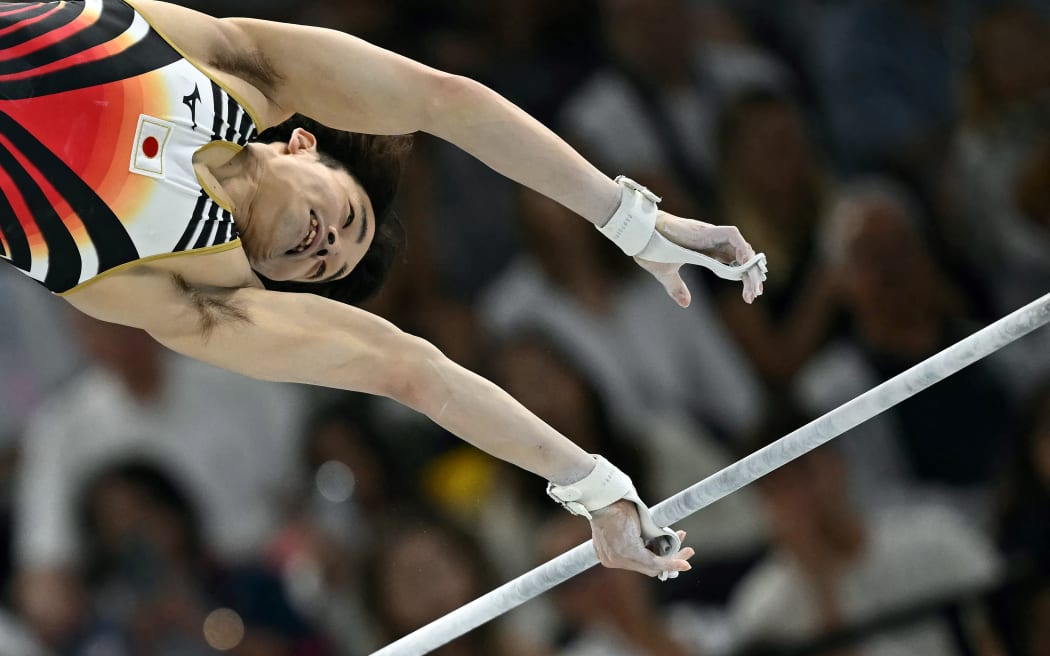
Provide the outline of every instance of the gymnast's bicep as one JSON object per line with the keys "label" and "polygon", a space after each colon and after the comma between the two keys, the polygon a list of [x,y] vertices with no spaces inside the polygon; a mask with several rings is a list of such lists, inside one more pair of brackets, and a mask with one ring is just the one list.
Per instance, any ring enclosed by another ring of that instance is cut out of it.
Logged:
{"label": "gymnast's bicep", "polygon": [[229,40],[232,57],[243,57],[248,53],[256,64],[254,69],[267,71],[264,76],[248,76],[274,105],[290,113],[302,113],[337,129],[374,134],[404,134],[426,129],[436,101],[444,96],[452,76],[348,34],[331,29],[244,18],[222,19],[225,30],[233,36]]}
{"label": "gymnast's bicep", "polygon": [[170,283],[172,307],[158,315],[159,319],[143,327],[162,344],[184,355],[252,377],[272,381],[302,383],[397,397],[411,374],[415,353],[425,351],[429,345],[403,332],[387,321],[363,310],[311,295],[274,292],[256,288],[228,289],[192,284],[174,275]]}

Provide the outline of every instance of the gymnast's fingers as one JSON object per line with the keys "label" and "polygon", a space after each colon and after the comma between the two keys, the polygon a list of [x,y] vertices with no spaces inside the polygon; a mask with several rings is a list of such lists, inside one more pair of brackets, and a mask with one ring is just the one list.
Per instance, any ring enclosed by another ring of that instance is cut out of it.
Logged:
{"label": "gymnast's fingers", "polygon": [[665,572],[681,572],[688,571],[692,568],[688,561],[695,553],[691,547],[685,547],[675,554],[670,556],[657,556],[647,549],[643,549],[637,553],[632,561],[632,566],[626,567],[651,577],[655,577]]}
{"label": "gymnast's fingers", "polygon": [[[735,254],[735,263],[740,264],[751,261],[756,255],[753,248],[742,236],[737,228],[729,226],[724,227],[729,228],[728,237]],[[753,266],[744,273],[743,281],[743,299],[750,304],[763,292],[762,273],[758,266]]]}
{"label": "gymnast's fingers", "polygon": [[743,294],[744,301],[750,304],[759,296],[763,293],[762,274],[757,265],[745,271],[742,281],[744,287]]}
{"label": "gymnast's fingers", "polygon": [[761,270],[757,267],[753,267],[746,272],[747,277],[751,282],[754,293],[756,297],[761,295],[764,291],[763,274]]}
{"label": "gymnast's fingers", "polygon": [[[619,502],[608,507],[595,512],[592,518],[592,530],[595,550],[600,562],[607,567],[630,570],[654,577],[663,572],[675,572],[686,571],[691,568],[687,561],[695,552],[689,547],[682,549],[676,554],[668,556],[658,556],[646,548],[641,538],[641,532],[637,510],[631,502]],[[684,537],[684,532],[679,532],[680,539]]]}
{"label": "gymnast's fingers", "polygon": [[718,226],[713,229],[717,230],[723,245],[722,249],[731,254],[731,259],[729,263],[737,265],[742,264],[751,260],[755,256],[755,252],[750,244],[745,240],[737,227],[733,226]]}
{"label": "gymnast's fingers", "polygon": [[[657,556],[654,561],[656,574],[648,574],[651,576],[656,576],[665,572],[676,572],[689,571],[692,567],[687,561],[695,554],[695,550],[690,547],[684,547],[675,554],[663,557]],[[680,541],[684,542],[686,536],[686,532],[680,530],[676,532]]]}
{"label": "gymnast's fingers", "polygon": [[602,542],[597,537],[595,541],[597,554],[602,565],[609,568],[623,569],[638,572],[653,577],[666,569],[677,571],[678,565],[674,563],[674,558],[657,556],[643,546],[641,540],[637,538],[630,543],[617,544],[615,548],[600,548],[596,545]]}
{"label": "gymnast's fingers", "polygon": [[668,215],[668,219],[661,224],[660,231],[666,238],[679,245],[715,258],[724,263],[731,263],[735,256],[735,249],[732,231],[736,229],[728,226],[715,226],[702,222]]}

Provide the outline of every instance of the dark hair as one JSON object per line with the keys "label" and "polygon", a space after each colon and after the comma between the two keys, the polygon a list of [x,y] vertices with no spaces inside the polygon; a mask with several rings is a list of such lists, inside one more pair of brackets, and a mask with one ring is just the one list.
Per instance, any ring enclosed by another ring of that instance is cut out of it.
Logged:
{"label": "dark hair", "polygon": [[344,168],[360,183],[372,203],[375,225],[375,237],[364,257],[345,278],[325,283],[275,281],[259,276],[267,290],[314,294],[347,304],[359,304],[376,293],[383,284],[396,256],[404,242],[404,231],[393,209],[403,165],[411,148],[413,138],[409,135],[389,136],[360,134],[333,129],[303,115],[297,114],[291,118],[260,133],[255,140],[262,143],[288,142],[295,128],[303,128],[315,136],[322,163],[333,168]]}
{"label": "dark hair", "polygon": [[[1006,100],[996,95],[989,66],[989,34],[1002,21],[1012,21],[1012,27],[1026,30],[1026,34],[1042,41],[1050,32],[1050,25],[1044,12],[1036,8],[1033,3],[1015,0],[1008,0],[1003,2],[989,3],[974,20],[971,30],[973,44],[964,88],[965,96],[963,100],[964,120],[972,126],[985,127],[1003,110]],[[1015,31],[1013,37],[1024,38]]]}
{"label": "dark hair", "polygon": [[128,460],[112,464],[96,472],[81,488],[76,509],[77,524],[85,543],[86,551],[86,573],[91,580],[99,580],[119,565],[113,560],[116,555],[106,553],[99,541],[100,518],[94,505],[97,493],[106,485],[123,484],[131,487],[157,509],[172,514],[182,529],[188,556],[191,561],[199,562],[207,556],[198,510],[180,484],[162,467],[146,460]]}

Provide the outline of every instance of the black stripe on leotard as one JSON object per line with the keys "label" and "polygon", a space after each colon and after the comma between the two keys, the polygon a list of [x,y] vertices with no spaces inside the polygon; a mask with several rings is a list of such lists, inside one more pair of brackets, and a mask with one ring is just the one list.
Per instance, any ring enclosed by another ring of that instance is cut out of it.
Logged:
{"label": "black stripe on leotard", "polygon": [[[0,97],[13,100],[29,98],[80,89],[135,77],[160,68],[179,60],[181,56],[150,27],[148,33],[138,42],[121,52],[52,72],[12,81],[0,81]],[[95,45],[106,42],[124,32],[134,19],[134,11],[122,2],[108,2],[98,22],[76,38],[80,53]],[[36,53],[7,64],[27,71],[41,65],[40,59],[53,56]],[[60,42],[63,57],[75,54],[69,50],[71,39]],[[9,72],[0,65],[0,73]]]}
{"label": "black stripe on leotard", "polygon": [[199,196],[188,225],[182,236],[175,247],[174,252],[181,252],[187,250],[189,243],[196,231],[203,217],[204,209],[209,199],[209,195],[203,189]]}
{"label": "black stripe on leotard", "polygon": [[212,141],[223,140],[223,132],[222,130],[224,121],[223,112],[225,108],[225,104],[223,100],[223,92],[221,88],[218,84],[212,81],[211,85],[213,102],[213,114]]}
{"label": "black stripe on leotard", "polygon": [[3,253],[16,267],[28,272],[32,264],[30,247],[23,228],[14,210],[6,196],[0,193],[0,231],[8,245],[10,253]]}
{"label": "black stripe on leotard", "polygon": [[81,257],[76,243],[42,190],[20,165],[10,150],[0,143],[0,165],[10,177],[22,196],[47,246],[49,267],[44,283],[48,289],[63,291],[70,289],[79,283],[82,264]]}
{"label": "black stripe on leotard", "polygon": [[[138,251],[123,225],[103,200],[73,171],[30,133],[7,114],[0,110],[0,131],[24,157],[51,185],[77,215],[85,219],[83,223],[98,255],[100,273],[125,263],[139,259]],[[54,277],[50,269],[45,283],[50,290],[61,293],[80,282],[76,279],[70,285],[67,271],[75,269],[76,277],[80,275],[81,259],[75,243],[40,189],[8,151],[3,167],[29,202],[28,193],[37,192],[44,205],[30,208],[48,245],[50,268],[56,270]],[[53,219],[58,226],[49,225]],[[37,209],[45,213],[38,216]],[[62,235],[57,234],[60,227]]]}
{"label": "black stripe on leotard", "polygon": [[[46,18],[37,22],[20,26],[16,29],[0,37],[0,48],[4,49],[14,47],[69,24],[82,14],[85,7],[83,2],[68,4],[54,12]],[[46,63],[59,59],[65,54],[61,48],[62,41],[25,56],[25,58],[35,58],[34,61]],[[21,57],[12,61],[4,62],[4,68],[0,72],[8,73],[28,70],[32,66],[17,68],[23,58]],[[17,14],[18,24],[29,18],[35,17],[53,9],[51,5],[41,5],[43,11],[25,12]],[[54,56],[56,50],[60,56]],[[34,62],[33,67],[40,64]],[[0,22],[4,18],[0,16]]]}

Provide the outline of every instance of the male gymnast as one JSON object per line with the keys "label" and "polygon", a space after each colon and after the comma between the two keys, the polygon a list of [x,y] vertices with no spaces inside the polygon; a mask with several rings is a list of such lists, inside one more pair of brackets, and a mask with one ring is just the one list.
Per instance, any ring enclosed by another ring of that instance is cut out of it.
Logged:
{"label": "male gymnast", "polygon": [[677,271],[684,262],[705,264],[724,277],[742,281],[745,302],[761,293],[766,266],[735,229],[679,218],[657,210],[658,198],[628,179],[608,179],[538,122],[484,86],[463,77],[443,73],[336,31],[240,18],[218,19],[158,0],[68,0],[0,4],[0,255],[79,310],[105,321],[141,328],[176,352],[259,379],[297,382],[385,395],[421,412],[456,435],[493,455],[546,478],[551,496],[590,521],[600,562],[665,578],[687,569],[693,549],[680,547],[683,534],[657,527],[626,476],[600,456],[592,456],[539,420],[495,385],[447,360],[434,346],[353,305],[378,287],[391,260],[390,211],[407,136],[424,130],[462,148],[506,176],[551,198],[593,223],[655,277],[681,306],[689,305],[689,292]]}

